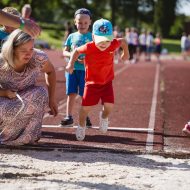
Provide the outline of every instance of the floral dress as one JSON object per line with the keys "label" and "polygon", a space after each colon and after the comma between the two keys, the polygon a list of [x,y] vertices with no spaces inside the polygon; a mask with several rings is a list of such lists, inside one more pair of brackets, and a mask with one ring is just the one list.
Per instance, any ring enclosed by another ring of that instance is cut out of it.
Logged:
{"label": "floral dress", "polygon": [[43,52],[39,50],[35,49],[32,57],[29,62],[26,66],[24,71],[20,73],[16,72],[13,68],[7,70],[3,69],[3,60],[0,54],[0,89],[9,89],[13,91],[17,92],[21,99],[18,98],[10,99],[6,97],[0,97],[0,143],[10,145],[21,145],[30,143],[34,143],[40,139],[41,133],[41,129],[43,116],[46,108],[48,104],[48,96],[47,89],[44,87],[35,85],[37,78],[41,72],[41,67],[44,62],[48,60],[47,55]]}

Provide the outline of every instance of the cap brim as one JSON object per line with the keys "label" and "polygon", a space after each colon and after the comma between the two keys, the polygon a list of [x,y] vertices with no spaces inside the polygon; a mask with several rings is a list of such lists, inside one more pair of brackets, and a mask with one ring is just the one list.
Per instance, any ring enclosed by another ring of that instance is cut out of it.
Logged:
{"label": "cap brim", "polygon": [[94,35],[94,39],[95,43],[99,43],[105,41],[112,41],[113,39],[113,35],[106,36],[102,36]]}

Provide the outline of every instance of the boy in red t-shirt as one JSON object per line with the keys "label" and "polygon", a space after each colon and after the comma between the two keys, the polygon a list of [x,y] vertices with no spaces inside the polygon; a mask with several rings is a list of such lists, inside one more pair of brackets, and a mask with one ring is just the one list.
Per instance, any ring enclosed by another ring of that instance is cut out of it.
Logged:
{"label": "boy in red t-shirt", "polygon": [[86,43],[86,44],[75,49],[66,68],[69,73],[73,73],[74,63],[81,54],[85,54],[85,58],[84,62],[85,66],[85,87],[82,101],[82,105],[80,109],[79,116],[79,125],[76,131],[76,136],[77,140],[82,140],[85,138],[86,118],[88,114],[91,110],[94,105],[98,104],[99,100],[101,99],[103,107],[102,111],[100,113],[100,128],[99,128],[102,133],[106,133],[108,128],[108,117],[111,112],[113,108],[114,102],[114,96],[112,84],[112,80],[114,79],[114,66],[113,62],[114,58],[114,53],[117,48],[121,47],[124,50],[120,58],[125,61],[125,60],[129,59],[128,47],[125,39],[121,38],[113,39],[113,33],[112,26],[111,22],[105,19],[101,19],[96,21],[93,25],[93,42]]}

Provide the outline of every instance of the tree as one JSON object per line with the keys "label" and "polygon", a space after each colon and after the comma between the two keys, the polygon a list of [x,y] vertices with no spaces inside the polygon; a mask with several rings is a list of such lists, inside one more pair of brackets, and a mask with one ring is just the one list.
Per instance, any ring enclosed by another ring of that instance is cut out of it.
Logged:
{"label": "tree", "polygon": [[161,32],[162,36],[165,37],[169,37],[171,26],[173,25],[175,18],[175,10],[177,2],[177,0],[157,0],[155,8],[154,21],[154,27],[155,31],[160,32]]}

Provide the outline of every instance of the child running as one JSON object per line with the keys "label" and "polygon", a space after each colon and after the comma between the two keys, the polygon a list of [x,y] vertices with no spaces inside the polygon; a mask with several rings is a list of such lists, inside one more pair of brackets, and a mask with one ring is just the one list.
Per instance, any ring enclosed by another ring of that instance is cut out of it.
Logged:
{"label": "child running", "polygon": [[[66,116],[61,122],[61,126],[66,126],[73,125],[74,121],[72,116],[75,99],[78,93],[82,98],[83,95],[85,82],[84,77],[85,79],[85,71],[83,62],[84,58],[84,54],[83,54],[75,60],[74,66],[74,70],[72,74],[67,72],[65,73],[66,81],[67,106],[66,111]],[[76,11],[74,16],[74,20],[77,30],[77,32],[75,32],[69,35],[65,43],[65,46],[63,52],[63,56],[68,57],[70,58],[71,54],[72,51],[76,48],[80,47],[80,46],[85,44],[88,42],[92,41],[92,35],[90,31],[89,33],[89,27],[91,24],[91,14],[89,10],[84,8],[81,8]],[[92,125],[90,121],[89,117],[86,118],[86,123],[89,128]]]}
{"label": "child running", "polygon": [[93,25],[93,41],[75,49],[67,66],[66,69],[69,73],[73,73],[74,67],[74,63],[82,53],[86,55],[84,61],[86,74],[85,75],[85,86],[84,93],[82,101],[82,105],[79,112],[79,124],[76,131],[76,136],[77,140],[81,141],[85,139],[86,118],[88,114],[91,110],[93,105],[97,105],[100,99],[101,99],[103,106],[99,116],[100,122],[100,126],[99,130],[103,133],[106,133],[108,128],[108,117],[111,112],[113,108],[114,102],[114,96],[112,84],[112,80],[114,79],[114,62],[113,64],[114,57],[114,53],[117,48],[121,47],[123,51],[121,57],[121,59],[125,61],[129,58],[128,47],[125,39],[121,38],[113,39],[113,33],[112,26],[111,22],[105,19],[101,19],[96,21]]}

